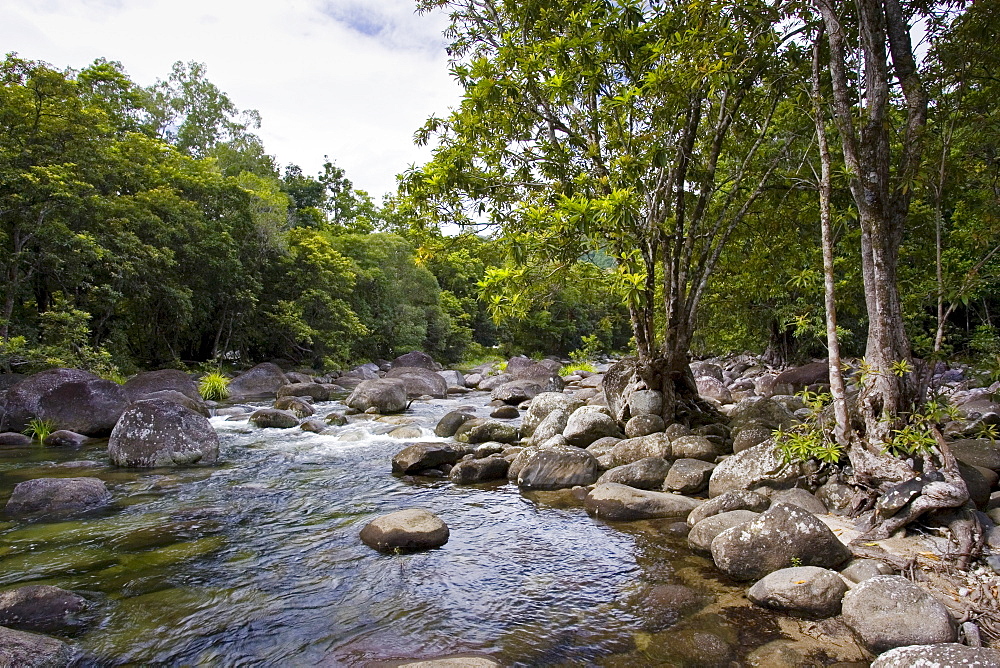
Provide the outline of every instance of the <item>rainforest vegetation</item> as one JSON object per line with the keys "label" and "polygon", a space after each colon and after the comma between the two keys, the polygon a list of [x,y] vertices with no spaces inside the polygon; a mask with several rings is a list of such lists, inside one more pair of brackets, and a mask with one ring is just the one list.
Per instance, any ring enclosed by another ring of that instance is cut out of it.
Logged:
{"label": "rainforest vegetation", "polygon": [[[278,164],[255,133],[263,121],[210,83],[204,64],[178,62],[164,79],[146,87],[129,79],[127,65],[101,60],[74,70],[9,53],[0,69],[0,369],[25,372],[56,365],[85,367],[109,376],[165,366],[244,365],[275,358],[327,370],[420,348],[446,364],[482,355],[487,347],[535,355],[633,352],[682,385],[688,355],[759,352],[779,364],[827,354],[821,212],[828,211],[839,342],[846,356],[864,356],[872,331],[872,234],[885,235],[877,265],[892,264],[901,324],[884,364],[959,357],[996,370],[1000,364],[1000,245],[1000,124],[996,3],[818,3],[672,2],[421,0],[421,10],[449,13],[453,73],[466,91],[458,107],[417,129],[416,140],[434,145],[434,159],[400,174],[398,191],[379,201],[354,187],[333,156],[318,175]],[[891,30],[910,25],[919,43],[907,44]],[[881,43],[860,27],[875,25],[887,36]]]}

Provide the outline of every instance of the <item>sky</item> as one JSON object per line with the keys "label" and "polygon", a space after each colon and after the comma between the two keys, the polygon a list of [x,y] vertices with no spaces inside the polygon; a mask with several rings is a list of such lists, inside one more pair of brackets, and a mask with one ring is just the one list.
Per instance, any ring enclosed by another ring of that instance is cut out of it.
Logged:
{"label": "sky", "polygon": [[261,137],[268,152],[276,157],[279,165],[298,164],[308,174],[317,174],[327,154],[356,186],[380,200],[382,195],[395,190],[395,175],[412,163],[419,164],[430,158],[430,149],[414,146],[413,134],[430,115],[443,115],[459,102],[460,90],[448,73],[444,37],[445,17],[439,13],[416,15],[415,0],[3,0],[0,4],[0,47],[3,53],[16,52],[23,58],[45,61],[58,68],[83,68],[98,57],[120,62],[135,83],[147,86],[167,77],[174,61],[197,61],[207,65],[207,78],[225,92],[239,109],[257,109],[262,115]]}

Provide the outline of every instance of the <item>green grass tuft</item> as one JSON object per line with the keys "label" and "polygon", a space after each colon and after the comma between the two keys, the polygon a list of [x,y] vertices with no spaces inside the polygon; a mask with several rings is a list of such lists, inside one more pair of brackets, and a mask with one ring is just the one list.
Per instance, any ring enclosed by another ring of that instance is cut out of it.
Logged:
{"label": "green grass tuft", "polygon": [[52,432],[56,431],[56,425],[52,420],[37,418],[32,418],[29,422],[27,427],[23,433],[42,443]]}
{"label": "green grass tuft", "polygon": [[577,362],[562,367],[558,373],[562,376],[566,376],[571,375],[577,371],[584,371],[593,373],[597,372],[595,368],[590,362]]}
{"label": "green grass tuft", "polygon": [[230,380],[220,371],[213,371],[204,375],[199,382],[199,394],[206,400],[221,400],[227,398],[229,395],[228,385]]}

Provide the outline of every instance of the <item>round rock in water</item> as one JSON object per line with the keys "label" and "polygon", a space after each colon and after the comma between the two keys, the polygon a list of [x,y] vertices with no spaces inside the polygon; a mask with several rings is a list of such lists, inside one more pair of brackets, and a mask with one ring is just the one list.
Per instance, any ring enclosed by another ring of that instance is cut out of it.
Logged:
{"label": "round rock in water", "polygon": [[763,607],[786,612],[797,613],[813,617],[829,617],[840,613],[842,599],[848,588],[846,583],[835,571],[811,566],[785,568],[771,573],[751,587],[748,593],[748,599]]}
{"label": "round rock in water", "polygon": [[584,450],[570,446],[563,446],[557,449],[544,449],[532,454],[518,474],[517,483],[520,488],[532,490],[553,490],[569,488],[579,485],[584,486],[592,484],[598,479],[599,472],[597,459]]}
{"label": "round rock in water", "polygon": [[1000,666],[1000,651],[982,647],[970,647],[955,643],[939,643],[941,644],[907,646],[890,650],[881,655],[871,664],[871,668],[992,668]]}
{"label": "round rock in water", "polygon": [[946,607],[917,585],[901,576],[885,575],[866,580],[847,593],[843,601],[843,619],[866,647],[874,653],[878,654],[897,647],[954,642],[956,638],[956,626]]}
{"label": "round rock in water", "polygon": [[[728,529],[748,522],[758,517],[759,513],[748,510],[735,510],[711,515],[691,525],[689,518],[688,523],[691,527],[687,537],[689,545],[694,551],[704,554],[711,554],[712,543],[717,536]],[[692,515],[700,509],[700,507],[692,511]]]}
{"label": "round rock in water", "polygon": [[112,432],[108,446],[109,459],[116,466],[140,468],[200,464],[211,465],[217,461],[219,454],[219,436],[209,421],[203,416],[175,403],[161,400],[144,400],[131,405],[125,412]]}
{"label": "round rock in water", "polygon": [[102,479],[88,477],[77,477],[75,478],[47,478],[28,480],[16,485],[5,509],[7,515],[18,516],[66,515],[89,510],[106,505],[112,498]]}
{"label": "round rock in water", "polygon": [[601,519],[616,521],[628,521],[646,519],[675,517],[680,519],[685,517],[701,502],[679,495],[653,491],[641,490],[616,483],[603,483],[591,490],[583,503],[588,513]]}
{"label": "round rock in water", "polygon": [[75,652],[69,644],[51,637],[33,633],[0,627],[0,666],[22,668],[59,668],[70,665],[74,658]]}
{"label": "round rock in water", "polygon": [[50,632],[77,627],[81,622],[79,615],[87,608],[87,601],[82,597],[72,592],[49,585],[29,585],[5,591],[0,593],[0,626],[32,631]]}
{"label": "round rock in water", "polygon": [[381,552],[411,551],[435,548],[445,544],[448,540],[450,532],[446,524],[439,518],[425,509],[408,509],[381,516],[368,524],[360,531],[360,538],[368,546]]}
{"label": "round rock in water", "polygon": [[249,421],[261,428],[273,428],[288,429],[298,426],[299,421],[295,414],[290,410],[270,409],[261,409],[256,411],[250,416]]}

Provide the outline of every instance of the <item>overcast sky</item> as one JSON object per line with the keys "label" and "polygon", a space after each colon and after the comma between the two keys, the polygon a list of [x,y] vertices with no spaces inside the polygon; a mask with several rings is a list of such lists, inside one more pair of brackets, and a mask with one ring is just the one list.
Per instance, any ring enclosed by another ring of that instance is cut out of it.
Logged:
{"label": "overcast sky", "polygon": [[0,5],[0,49],[31,59],[45,61],[59,68],[82,68],[99,57],[120,61],[133,80],[144,86],[167,77],[174,61],[205,62],[208,79],[225,92],[240,109],[259,109],[263,122],[259,133],[268,152],[276,156],[280,165],[297,163],[310,175],[318,172],[326,154],[345,170],[348,178],[377,198],[395,189],[394,175],[429,158],[429,150],[413,146],[412,135],[430,114],[442,115],[459,100],[459,89],[448,74],[442,35],[446,19],[440,14],[417,16],[412,0],[158,0],[3,0]]}

